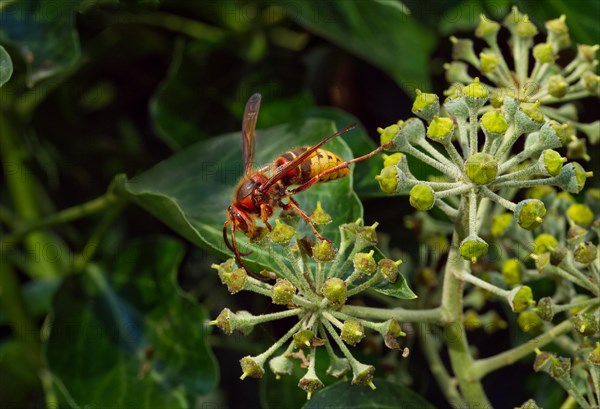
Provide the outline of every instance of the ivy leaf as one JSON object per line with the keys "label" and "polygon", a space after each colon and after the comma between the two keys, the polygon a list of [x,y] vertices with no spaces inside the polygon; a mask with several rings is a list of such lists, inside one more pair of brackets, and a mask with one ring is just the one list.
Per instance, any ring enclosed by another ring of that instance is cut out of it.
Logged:
{"label": "ivy leaf", "polygon": [[[416,87],[426,90],[432,89],[428,73],[429,56],[435,45],[435,36],[406,14],[406,10],[400,3],[393,1],[369,1],[317,1],[295,2],[289,7],[282,6],[284,10],[299,23],[321,36],[378,67],[390,75],[410,96]],[[263,1],[274,6],[281,6],[279,2]]]}
{"label": "ivy leaf", "polygon": [[167,238],[155,238],[133,242],[120,252],[114,265],[105,272],[96,266],[90,266],[87,272],[66,278],[55,298],[51,317],[50,334],[45,343],[46,358],[53,375],[58,379],[59,391],[67,401],[74,402],[80,407],[110,407],[121,406],[144,407],[188,407],[190,402],[214,389],[217,379],[217,369],[215,360],[207,344],[206,311],[178,290],[176,282],[177,268],[183,255],[183,246],[179,241]]}
{"label": "ivy leaf", "polygon": [[[222,233],[223,224],[226,220],[226,209],[231,204],[236,184],[242,175],[241,132],[227,134],[191,145],[142,174],[130,180],[121,175],[116,178],[113,185],[116,192],[124,195],[147,210],[174,230],[198,246],[210,249],[224,257],[233,256],[223,242]],[[309,189],[295,196],[303,210],[309,214],[316,206],[317,201],[321,202],[324,209],[333,216],[333,222],[325,226],[322,234],[334,242],[339,242],[339,225],[354,221],[362,215],[362,206],[352,188],[352,177],[346,177],[335,181],[315,184]],[[260,168],[268,164],[284,152],[294,147],[312,145],[335,132],[331,120],[308,119],[257,131],[255,169]],[[237,239],[241,251],[254,251],[247,259],[249,266],[276,270],[269,251],[284,252],[279,245],[269,249],[249,244],[245,236],[238,232]],[[347,159],[351,159],[351,152],[340,136],[323,147]],[[301,234],[312,236],[305,224],[301,223]],[[270,223],[278,216],[277,211]]]}
{"label": "ivy leaf", "polygon": [[349,382],[339,382],[325,388],[314,395],[313,398],[304,405],[303,409],[315,409],[327,407],[338,407],[358,409],[390,409],[405,408],[436,409],[433,405],[411,390],[401,385],[380,379],[375,379],[374,383],[377,389],[374,391],[366,386],[353,385]]}
{"label": "ivy leaf", "polygon": [[13,72],[13,65],[10,56],[0,44],[0,87],[6,83],[11,77]]}
{"label": "ivy leaf", "polygon": [[80,49],[78,35],[74,28],[75,20],[74,14],[87,0],[39,0],[37,1],[25,1],[5,2],[0,5],[2,16],[2,25],[0,25],[0,41],[14,45],[19,49],[24,60],[28,67],[27,81],[30,86],[43,79],[51,76],[71,67],[80,56]]}

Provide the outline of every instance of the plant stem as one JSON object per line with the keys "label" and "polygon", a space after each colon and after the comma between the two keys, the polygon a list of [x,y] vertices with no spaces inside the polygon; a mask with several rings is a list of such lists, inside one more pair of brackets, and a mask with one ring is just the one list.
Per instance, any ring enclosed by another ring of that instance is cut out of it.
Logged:
{"label": "plant stem", "polygon": [[472,377],[477,380],[481,379],[489,373],[511,364],[533,352],[537,348],[541,348],[552,341],[559,336],[571,330],[573,326],[570,320],[566,320],[544,333],[526,343],[491,357],[480,359],[474,362],[470,371]]}
{"label": "plant stem", "polygon": [[[471,404],[486,407],[491,407],[487,397],[479,380],[472,376],[472,368],[474,361],[469,348],[465,329],[462,324],[463,304],[463,283],[456,277],[461,273],[468,270],[467,262],[458,254],[458,236],[455,232],[449,254],[445,272],[442,296],[442,307],[446,309],[451,317],[451,325],[446,329],[446,340],[452,368],[456,376],[464,400]],[[452,329],[455,333],[449,333],[448,329]]]}
{"label": "plant stem", "polygon": [[41,344],[39,330],[28,309],[22,293],[16,273],[4,256],[0,255],[0,300],[7,315],[14,334],[21,344],[26,352],[28,363],[36,372],[42,367]]}
{"label": "plant stem", "polygon": [[413,322],[426,323],[440,325],[445,325],[449,323],[449,318],[446,312],[443,308],[439,307],[431,309],[421,310],[412,310],[400,308],[391,309],[387,308],[380,308],[345,305],[340,311],[347,314],[367,319],[382,320],[394,319],[400,322]]}
{"label": "plant stem", "polygon": [[4,251],[8,247],[13,246],[33,232],[60,224],[67,223],[85,217],[103,210],[112,205],[119,202],[119,198],[109,193],[107,193],[99,197],[84,203],[63,210],[38,221],[33,222],[20,230],[5,237],[0,243],[0,251]]}
{"label": "plant stem", "polygon": [[458,391],[456,379],[450,376],[443,363],[439,353],[439,345],[434,338],[425,338],[429,331],[430,326],[426,325],[416,325],[418,335],[421,340],[420,344],[424,354],[429,364],[429,367],[447,401],[456,407],[463,407],[463,400]]}

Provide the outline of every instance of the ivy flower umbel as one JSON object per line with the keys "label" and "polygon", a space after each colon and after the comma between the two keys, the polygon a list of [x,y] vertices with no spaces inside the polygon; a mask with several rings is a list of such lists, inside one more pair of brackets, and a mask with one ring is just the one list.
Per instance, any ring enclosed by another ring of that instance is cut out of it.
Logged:
{"label": "ivy flower umbel", "polygon": [[[532,102],[539,101],[541,112],[548,118],[571,125],[568,136],[571,142],[583,149],[575,134],[575,130],[585,133],[592,144],[600,143],[600,121],[586,124],[578,122],[575,106],[564,103],[580,98],[600,96],[600,77],[595,73],[598,62],[596,55],[600,45],[578,45],[576,56],[564,67],[557,64],[559,54],[572,45],[565,15],[545,23],[546,35],[544,41],[538,43],[534,42],[540,31],[526,16],[513,6],[512,12],[504,19],[502,24],[511,34],[510,42],[511,58],[505,58],[498,43],[498,33],[501,29],[501,25],[481,14],[479,24],[474,34],[488,45],[478,55],[471,40],[452,37],[454,62],[445,65],[447,81],[454,84],[449,92],[451,95],[468,83],[473,83],[475,79],[468,74],[468,64],[478,71],[491,84],[487,86],[490,93],[491,109],[500,107],[506,95],[523,102]],[[569,157],[573,159],[587,159],[587,155],[584,151]],[[560,108],[553,107],[554,104],[562,104]],[[511,60],[515,63],[512,67],[508,65]],[[532,68],[529,60],[535,61]]]}
{"label": "ivy flower umbel", "polygon": [[[468,228],[460,246],[460,255],[474,263],[488,252],[489,245],[478,234],[482,222],[477,216],[480,207],[491,201],[496,203],[513,213],[511,222],[527,230],[535,230],[543,221],[546,211],[544,203],[537,199],[527,199],[516,202],[509,200],[506,192],[534,186],[554,185],[570,193],[578,193],[583,189],[586,179],[593,175],[576,162],[569,163],[555,150],[563,146],[562,125],[547,118],[541,110],[539,101],[535,103],[523,102],[506,95],[500,108],[491,108],[481,116],[482,109],[488,106],[491,91],[476,78],[474,82],[463,87],[459,93],[449,96],[441,107],[438,97],[418,91],[412,111],[419,117],[408,119],[379,130],[382,144],[393,141],[389,150],[402,153],[384,157],[386,165],[377,178],[383,191],[390,194],[400,194],[408,191],[410,204],[417,209],[425,211],[437,206],[452,220],[462,217],[468,218]],[[411,171],[405,155],[410,155],[440,172],[445,180],[441,181],[418,180]],[[512,156],[511,149],[521,137],[525,138],[525,148]],[[459,196],[468,197],[468,207],[463,209],[455,207]],[[440,144],[445,155],[433,144]],[[483,135],[483,144],[480,144],[480,130]]]}
{"label": "ivy flower umbel", "polygon": [[[380,333],[389,349],[401,349],[398,339],[406,335],[396,320],[372,321],[361,316],[361,307],[346,308],[347,300],[368,289],[403,298],[415,298],[397,269],[402,262],[378,257],[372,248],[377,244],[376,223],[371,226],[364,226],[360,218],[357,222],[340,226],[341,242],[338,250],[329,241],[320,241],[312,246],[306,244],[306,238],[299,240],[294,227],[278,220],[272,232],[255,244],[274,250],[270,252],[276,272],[265,275],[278,277],[273,284],[262,282],[246,275],[245,269],[238,268],[233,258],[213,267],[217,270],[222,282],[232,294],[242,291],[250,291],[270,297],[274,304],[287,306],[284,310],[255,316],[245,310],[234,313],[226,308],[209,324],[219,326],[227,335],[237,331],[247,334],[258,324],[296,316],[297,321],[283,336],[262,353],[256,356],[247,356],[241,359],[242,379],[249,377],[261,378],[264,374],[266,362],[277,377],[291,374],[296,360],[300,359],[300,365],[308,370],[300,380],[298,386],[306,391],[309,400],[315,391],[323,386],[316,369],[316,349],[321,347],[326,350],[330,363],[327,373],[335,377],[341,377],[348,371],[353,371],[352,383],[367,385],[375,389],[373,382],[374,367],[359,362],[352,354],[347,345],[353,346],[358,345],[368,330]],[[331,218],[319,204],[310,217],[329,223]],[[282,354],[274,354],[287,344]],[[337,355],[334,349],[339,349],[343,357]],[[408,348],[403,348],[405,357],[408,352]],[[279,252],[273,246],[280,246]]]}

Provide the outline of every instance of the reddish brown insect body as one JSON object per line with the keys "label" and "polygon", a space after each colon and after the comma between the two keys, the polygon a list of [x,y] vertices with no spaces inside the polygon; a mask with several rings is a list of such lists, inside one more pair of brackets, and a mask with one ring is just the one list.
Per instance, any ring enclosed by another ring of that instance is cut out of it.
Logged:
{"label": "reddish brown insect body", "polygon": [[[320,147],[328,141],[354,128],[352,125],[326,138],[314,146],[297,148],[280,155],[272,165],[256,171],[252,169],[254,158],[254,134],[261,98],[260,94],[254,94],[249,98],[245,109],[242,128],[244,171],[243,179],[237,185],[232,203],[227,210],[228,219],[223,225],[223,237],[227,246],[235,255],[237,261],[248,273],[252,274],[240,258],[251,253],[241,253],[237,246],[235,233],[238,229],[251,239],[260,235],[260,228],[255,224],[258,217],[270,231],[272,229],[268,221],[275,208],[290,209],[300,215],[310,226],[316,238],[326,240],[316,230],[308,217],[298,206],[292,195],[308,188],[315,183],[338,179],[350,173],[348,166],[352,163],[367,159],[382,150],[384,145],[368,154],[346,162],[337,155]],[[228,238],[227,225],[231,225],[231,243]],[[299,187],[289,188],[294,185]]]}

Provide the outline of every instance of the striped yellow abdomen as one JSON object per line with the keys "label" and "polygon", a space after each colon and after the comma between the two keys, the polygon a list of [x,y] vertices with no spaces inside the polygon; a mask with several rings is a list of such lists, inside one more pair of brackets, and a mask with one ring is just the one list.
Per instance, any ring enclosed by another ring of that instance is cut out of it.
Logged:
{"label": "striped yellow abdomen", "polygon": [[[288,181],[291,184],[303,184],[313,177],[344,162],[343,159],[334,153],[323,149],[318,149],[294,170],[295,171]],[[349,174],[350,170],[346,167],[325,175],[318,181],[324,182],[341,178]],[[308,149],[308,147],[301,147],[285,153],[280,156],[289,161],[302,153]]]}

